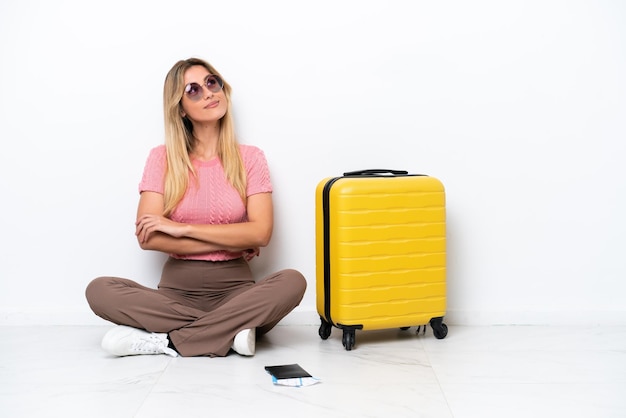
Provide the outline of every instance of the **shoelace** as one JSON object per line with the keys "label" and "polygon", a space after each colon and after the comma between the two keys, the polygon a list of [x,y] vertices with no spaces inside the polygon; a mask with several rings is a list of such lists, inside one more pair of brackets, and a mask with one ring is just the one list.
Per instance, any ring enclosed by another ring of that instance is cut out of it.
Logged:
{"label": "shoelace", "polygon": [[131,347],[131,351],[143,354],[165,354],[172,357],[178,357],[179,354],[174,350],[168,347],[168,340],[165,334],[152,333],[141,337],[139,340],[135,341]]}
{"label": "shoelace", "polygon": [[166,343],[164,339],[155,334],[151,334],[147,336],[143,336],[132,344],[131,350],[139,353],[147,353],[158,354],[165,353]]}
{"label": "shoelace", "polygon": [[167,346],[168,341],[166,336],[154,333],[143,337],[132,344],[131,350],[137,353],[148,354],[165,354],[172,357],[177,357],[178,353]]}

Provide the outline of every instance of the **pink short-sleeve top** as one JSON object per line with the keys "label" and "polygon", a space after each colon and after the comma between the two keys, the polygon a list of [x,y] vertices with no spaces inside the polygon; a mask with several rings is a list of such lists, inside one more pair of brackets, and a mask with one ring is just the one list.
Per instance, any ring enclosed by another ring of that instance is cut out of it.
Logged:
{"label": "pink short-sleeve top", "polygon": [[[223,224],[245,222],[247,219],[246,208],[238,193],[227,181],[222,164],[218,157],[208,161],[191,160],[197,172],[197,180],[190,172],[189,185],[182,199],[169,217],[174,221],[192,224]],[[247,196],[262,193],[272,193],[272,188],[267,161],[262,150],[254,146],[239,144],[240,152],[247,175]],[[159,145],[151,150],[146,162],[141,182],[139,184],[139,192],[149,191],[164,194],[164,176],[167,164],[165,145]],[[217,251],[205,254],[185,255],[169,254],[173,257],[183,259],[218,261],[224,261],[241,257],[242,252]]]}

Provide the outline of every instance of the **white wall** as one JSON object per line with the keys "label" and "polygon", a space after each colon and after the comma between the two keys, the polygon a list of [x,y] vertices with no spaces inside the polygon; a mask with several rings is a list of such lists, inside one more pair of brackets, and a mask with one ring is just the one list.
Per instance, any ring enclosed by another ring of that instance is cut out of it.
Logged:
{"label": "white wall", "polygon": [[253,264],[259,274],[286,267],[298,268],[308,277],[309,287],[302,305],[285,321],[315,323],[314,190],[320,179],[360,168],[396,168],[437,176],[447,187],[449,236],[448,321],[456,324],[626,323],[625,285],[626,188],[624,163],[626,130],[626,6],[620,0],[558,1],[309,1],[85,1],[3,0],[0,4],[0,192],[1,197],[0,324],[105,324],[88,310],[83,290],[93,276],[121,275],[155,287],[163,256],[139,250],[133,235],[138,183],[149,148],[162,143],[161,91],[164,75],[176,60],[196,55],[212,62],[234,87],[235,114],[242,142],[261,146],[268,157],[275,187],[276,229],[272,243]]}

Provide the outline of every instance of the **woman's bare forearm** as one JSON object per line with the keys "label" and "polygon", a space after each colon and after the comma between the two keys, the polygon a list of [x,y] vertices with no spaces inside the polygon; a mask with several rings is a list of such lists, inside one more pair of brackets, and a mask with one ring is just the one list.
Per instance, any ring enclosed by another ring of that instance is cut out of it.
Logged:
{"label": "woman's bare forearm", "polygon": [[150,250],[159,251],[170,254],[190,255],[203,254],[227,249],[214,244],[186,237],[176,238],[163,233],[158,232],[152,234],[150,238],[144,242],[139,241],[140,247],[145,250]]}
{"label": "woman's bare forearm", "polygon": [[268,245],[271,237],[271,228],[262,223],[245,222],[243,223],[238,223],[219,225],[187,225],[185,229],[185,236],[189,238],[194,239],[218,246],[229,248],[244,249],[255,247],[264,247]]}

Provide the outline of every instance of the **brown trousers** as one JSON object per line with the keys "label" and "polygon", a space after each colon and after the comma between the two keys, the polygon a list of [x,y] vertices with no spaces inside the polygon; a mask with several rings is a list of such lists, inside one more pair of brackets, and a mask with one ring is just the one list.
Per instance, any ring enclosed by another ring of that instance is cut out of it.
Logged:
{"label": "brown trousers", "polygon": [[256,282],[253,278],[247,262],[242,258],[230,261],[214,262],[169,258],[164,265],[158,290],[143,286],[131,280],[113,277],[100,277],[93,280],[86,289],[86,297],[91,308],[95,314],[116,324],[126,325],[158,333],[167,333],[181,356],[226,356],[236,335],[240,330],[257,328],[257,337],[268,332],[300,303],[306,289],[306,280],[299,271],[288,269],[279,271]]}

